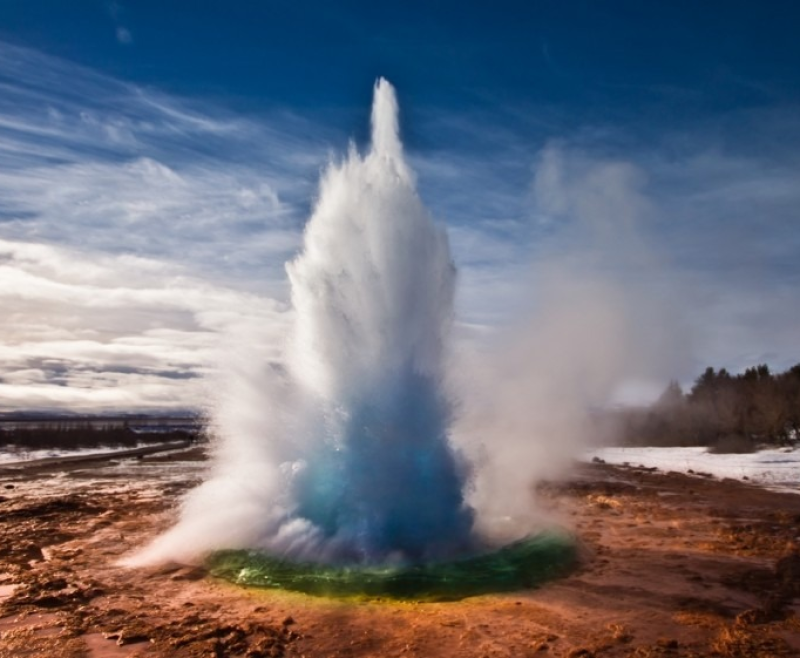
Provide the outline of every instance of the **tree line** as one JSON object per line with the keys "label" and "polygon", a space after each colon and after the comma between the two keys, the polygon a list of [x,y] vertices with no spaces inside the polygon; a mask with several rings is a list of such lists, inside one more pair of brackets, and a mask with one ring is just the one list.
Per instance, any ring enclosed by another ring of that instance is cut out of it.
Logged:
{"label": "tree line", "polygon": [[23,448],[27,450],[44,449],[64,449],[110,447],[131,448],[143,443],[158,443],[176,440],[196,440],[199,432],[180,429],[170,431],[148,432],[146,428],[137,432],[126,424],[107,424],[66,422],[62,423],[46,422],[38,425],[34,424],[23,427],[0,428],[0,450],[11,448]]}
{"label": "tree line", "polygon": [[677,382],[671,382],[657,401],[647,409],[621,411],[618,428],[623,444],[657,446],[707,446],[722,452],[742,452],[755,449],[759,445],[789,445],[800,439],[800,363],[783,372],[774,374],[767,365],[760,364],[734,376],[724,368],[719,370],[709,367],[697,378],[689,392],[685,394]]}

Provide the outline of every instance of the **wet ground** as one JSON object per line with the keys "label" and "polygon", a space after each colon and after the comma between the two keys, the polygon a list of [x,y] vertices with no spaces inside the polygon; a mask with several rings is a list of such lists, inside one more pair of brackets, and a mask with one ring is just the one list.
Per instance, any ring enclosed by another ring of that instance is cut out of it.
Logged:
{"label": "wet ground", "polygon": [[555,514],[571,523],[582,542],[582,563],[571,575],[533,590],[437,603],[323,599],[285,592],[245,590],[207,576],[202,569],[178,565],[146,570],[125,570],[115,565],[119,558],[169,524],[181,494],[200,479],[204,463],[197,447],[182,451],[89,463],[48,463],[0,473],[0,657],[49,656],[105,658],[223,656],[390,657],[512,656],[517,657],[775,657],[800,655],[800,495],[767,491],[742,483],[594,464],[580,466],[568,482],[539,487],[538,498]]}

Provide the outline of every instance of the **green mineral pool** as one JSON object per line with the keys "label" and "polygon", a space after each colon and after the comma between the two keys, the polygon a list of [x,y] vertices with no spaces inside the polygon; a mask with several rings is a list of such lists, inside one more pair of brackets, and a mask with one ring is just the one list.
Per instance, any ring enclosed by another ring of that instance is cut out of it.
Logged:
{"label": "green mineral pool", "polygon": [[211,574],[243,586],[290,590],[321,596],[432,600],[452,600],[480,594],[511,591],[534,587],[548,580],[564,575],[577,562],[577,546],[574,537],[562,532],[548,532],[527,537],[509,544],[497,550],[446,562],[436,562],[413,565],[351,566],[338,566],[308,562],[297,562],[272,556],[265,552],[252,550],[224,550],[212,554],[207,563]]}

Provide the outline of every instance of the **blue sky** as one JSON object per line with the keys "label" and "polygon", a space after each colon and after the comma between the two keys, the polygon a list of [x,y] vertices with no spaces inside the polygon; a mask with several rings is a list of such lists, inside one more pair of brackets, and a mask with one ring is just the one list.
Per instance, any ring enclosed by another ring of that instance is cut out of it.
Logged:
{"label": "blue sky", "polygon": [[759,361],[781,369],[799,361],[800,197],[800,10],[791,2],[539,2],[455,3],[101,1],[9,0],[0,4],[0,297],[6,316],[0,334],[0,408],[192,407],[204,395],[202,375],[213,367],[220,335],[258,325],[266,354],[290,319],[283,263],[297,252],[323,167],[344,152],[350,139],[365,147],[373,81],[383,75],[398,88],[403,137],[421,194],[436,219],[447,227],[460,277],[456,316],[463,331],[499,326],[537,305],[543,280],[555,263],[575,276],[608,278],[632,301],[660,299],[659,313],[642,312],[641,332],[659,337],[665,356],[646,378],[689,382],[708,364],[736,371]]}

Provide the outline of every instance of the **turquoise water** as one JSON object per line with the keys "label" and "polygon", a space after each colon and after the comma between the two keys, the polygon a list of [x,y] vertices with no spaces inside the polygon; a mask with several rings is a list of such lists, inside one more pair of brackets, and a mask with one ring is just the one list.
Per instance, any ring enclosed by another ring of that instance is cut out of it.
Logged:
{"label": "turquoise water", "polygon": [[211,574],[244,586],[290,590],[321,596],[338,597],[363,596],[377,598],[431,600],[452,600],[480,594],[511,591],[534,587],[546,581],[566,574],[577,561],[577,546],[573,537],[562,532],[548,532],[524,538],[491,552],[452,561],[398,566],[337,566],[281,559],[259,551],[247,550],[225,550],[212,554],[207,563]]}

